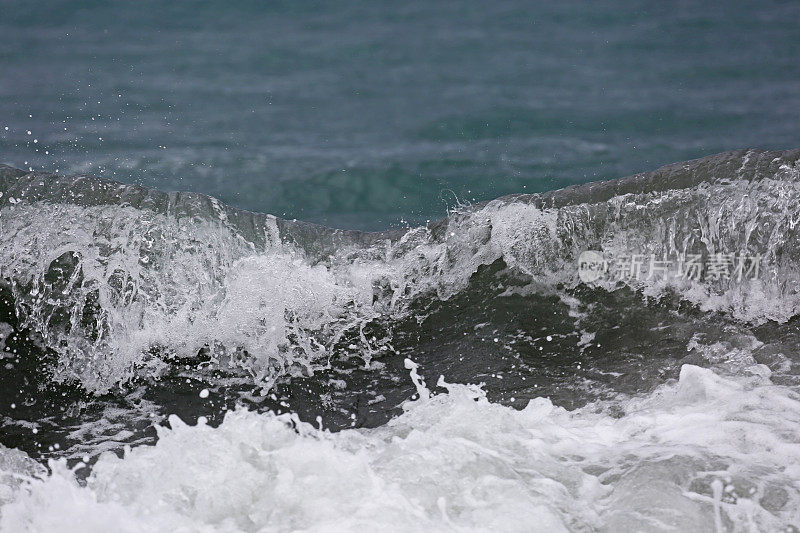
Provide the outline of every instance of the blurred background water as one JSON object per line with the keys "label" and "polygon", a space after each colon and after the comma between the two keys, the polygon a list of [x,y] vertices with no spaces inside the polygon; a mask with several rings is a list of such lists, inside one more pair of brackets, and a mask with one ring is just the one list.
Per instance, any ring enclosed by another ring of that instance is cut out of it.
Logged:
{"label": "blurred background water", "polygon": [[201,191],[243,208],[342,227],[374,230],[441,216],[456,203],[479,201],[514,192],[535,192],[593,180],[617,177],[720,151],[746,147],[787,148],[800,146],[800,5],[796,2],[553,2],[510,1],[298,2],[28,2],[0,0],[0,163],[64,173],[86,172],[163,189]]}

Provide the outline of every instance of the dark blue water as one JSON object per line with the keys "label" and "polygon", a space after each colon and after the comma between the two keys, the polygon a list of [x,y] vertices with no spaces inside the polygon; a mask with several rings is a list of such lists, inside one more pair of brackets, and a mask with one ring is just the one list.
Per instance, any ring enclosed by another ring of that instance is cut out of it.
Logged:
{"label": "dark blue water", "polygon": [[486,200],[506,193],[543,191],[575,183],[621,176],[720,151],[745,147],[788,148],[800,145],[800,5],[795,2],[726,2],[723,7],[703,2],[359,2],[136,3],[0,1],[0,163],[64,173],[85,172],[160,188],[201,191],[240,207],[344,227],[376,229],[438,217],[458,201]]}

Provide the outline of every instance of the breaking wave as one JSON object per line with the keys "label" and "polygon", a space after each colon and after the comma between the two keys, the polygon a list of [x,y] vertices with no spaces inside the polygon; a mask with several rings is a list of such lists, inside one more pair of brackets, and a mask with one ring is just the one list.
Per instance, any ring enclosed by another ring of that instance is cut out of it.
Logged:
{"label": "breaking wave", "polygon": [[[139,373],[158,373],[170,358],[188,357],[207,350],[216,364],[245,371],[268,389],[280,375],[306,375],[325,367],[332,351],[346,345],[368,364],[372,357],[392,348],[390,339],[367,334],[370,323],[399,320],[416,300],[448,298],[464,289],[479,267],[500,261],[543,287],[578,284],[576,258],[584,249],[600,250],[610,257],[628,253],[649,254],[657,257],[696,254],[708,257],[725,252],[759,254],[762,262],[759,278],[742,284],[731,280],[627,280],[627,284],[653,297],[669,289],[706,310],[720,310],[744,321],[787,320],[798,312],[800,192],[797,161],[800,152],[762,152],[750,150],[722,154],[615,181],[596,183],[540,195],[517,195],[459,209],[443,220],[424,227],[369,233],[337,230],[238,210],[201,195],[163,192],[86,176],[64,177],[5,168],[0,171],[0,276],[9,288],[21,325],[39,335],[42,345],[58,354],[58,379],[77,381],[88,390],[103,392]],[[600,284],[612,290],[618,281],[610,280]]]}
{"label": "breaking wave", "polygon": [[[638,175],[536,195],[515,195],[457,209],[427,227],[401,228],[379,233],[344,231],[242,211],[201,195],[157,191],[87,176],[64,177],[0,167],[0,490],[0,531],[346,531],[365,530],[416,531],[798,531],[800,500],[800,294],[800,150],[777,152],[750,150],[724,153]],[[614,275],[631,255],[661,259],[696,257],[704,264],[732,254],[759,259],[753,275],[652,276]],[[579,257],[589,249],[600,258],[591,280],[580,275]]]}

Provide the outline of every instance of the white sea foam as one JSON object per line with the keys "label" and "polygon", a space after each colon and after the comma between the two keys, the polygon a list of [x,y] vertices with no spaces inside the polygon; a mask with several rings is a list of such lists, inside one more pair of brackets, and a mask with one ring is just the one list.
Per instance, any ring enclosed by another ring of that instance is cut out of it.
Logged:
{"label": "white sea foam", "polygon": [[[445,226],[409,229],[401,238],[372,239],[367,245],[342,239],[335,246],[316,246],[331,234],[316,229],[300,239],[284,235],[274,217],[260,217],[259,235],[250,235],[234,223],[235,211],[212,199],[188,203],[179,214],[163,208],[99,204],[70,197],[74,183],[68,180],[54,187],[61,202],[29,201],[23,192],[0,211],[0,276],[11,280],[23,324],[41,334],[46,345],[60,354],[57,378],[78,381],[89,390],[102,392],[140,372],[160,372],[166,355],[193,356],[206,345],[221,366],[242,368],[266,387],[285,374],[307,374],[326,365],[336,343],[346,336],[353,338],[366,362],[390,346],[386,339],[373,339],[363,332],[373,318],[397,319],[418,296],[446,299],[462,290],[479,267],[502,259],[510,268],[530,276],[538,291],[577,284],[575,259],[586,248],[598,249],[612,257],[633,253],[673,256],[701,249],[707,253],[747,251],[763,255],[761,277],[753,282],[632,280],[627,283],[648,296],[659,296],[669,289],[706,311],[723,311],[742,321],[786,320],[800,312],[800,234],[795,229],[800,219],[800,183],[796,166],[784,165],[776,175],[753,181],[737,177],[680,189],[619,195],[601,202],[548,207],[534,197],[502,198],[481,206],[452,213]],[[107,193],[108,183],[101,182],[87,195]],[[159,206],[168,200],[154,195],[151,204]],[[619,285],[609,281],[601,286],[614,291]]]}
{"label": "white sea foam", "polygon": [[[140,209],[109,207],[86,208],[69,205],[15,206],[15,216],[3,219],[5,237],[0,244],[4,259],[4,274],[14,279],[16,296],[24,305],[22,315],[25,324],[42,334],[46,344],[60,353],[61,379],[77,379],[89,390],[103,391],[139,370],[159,371],[163,361],[152,356],[153,347],[181,356],[193,356],[204,346],[218,347],[214,355],[231,365],[242,365],[261,382],[289,372],[307,372],[344,330],[358,326],[376,314],[369,310],[373,287],[356,287],[357,280],[338,276],[323,265],[311,266],[292,246],[279,243],[275,226],[267,237],[270,249],[257,253],[253,245],[220,224],[176,221]],[[78,267],[53,265],[64,254],[72,254]],[[63,279],[52,280],[58,268],[68,273]]]}
{"label": "white sea foam", "polygon": [[621,402],[622,416],[611,416],[597,404],[570,413],[541,397],[520,411],[487,402],[478,386],[446,385],[450,393],[407,404],[405,413],[382,428],[327,433],[288,415],[258,414],[243,410],[229,413],[220,427],[188,426],[172,416],[170,429],[162,429],[156,446],[134,448],[122,459],[108,453],[97,462],[85,488],[78,485],[63,463],[51,463],[53,474],[33,476],[17,464],[17,474],[29,481],[4,486],[6,504],[0,508],[0,529],[11,532],[68,531],[82,532],[329,531],[708,531],[774,531],[800,522],[800,401],[795,393],[760,376],[724,378],[707,369],[685,365],[678,382],[664,385],[649,395]]}

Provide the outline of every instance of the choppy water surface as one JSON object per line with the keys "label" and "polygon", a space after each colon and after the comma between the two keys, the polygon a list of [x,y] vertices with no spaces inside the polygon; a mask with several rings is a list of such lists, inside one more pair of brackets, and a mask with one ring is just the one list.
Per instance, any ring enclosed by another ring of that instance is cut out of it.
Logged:
{"label": "choppy water surface", "polygon": [[507,194],[550,190],[577,183],[620,177],[671,163],[738,148],[790,149],[798,146],[800,58],[800,9],[795,2],[729,0],[724,7],[699,0],[676,3],[620,0],[605,3],[508,1],[300,2],[145,2],[108,4],[79,0],[31,3],[5,0],[0,8],[0,163],[64,174],[84,172],[161,189],[197,191],[245,209],[347,228],[381,230],[407,219],[413,226],[442,216],[459,201],[485,201]]}
{"label": "choppy water surface", "polygon": [[189,2],[0,1],[0,532],[565,531],[800,531],[800,178],[798,132],[800,101],[800,10],[794,2],[545,2]]}
{"label": "choppy water surface", "polygon": [[[417,530],[664,531],[794,531],[800,494],[800,425],[798,307],[799,152],[750,151],[731,152],[627,178],[539,195],[505,197],[459,210],[428,226],[370,234],[337,230],[238,210],[206,196],[162,192],[86,176],[66,177],[1,168],[0,174],[3,363],[0,525],[4,530],[149,531]],[[577,258],[584,249],[598,250],[613,264],[628,254],[696,254],[705,261],[730,250],[761,256],[759,275],[739,279],[633,278],[580,282]]]}

